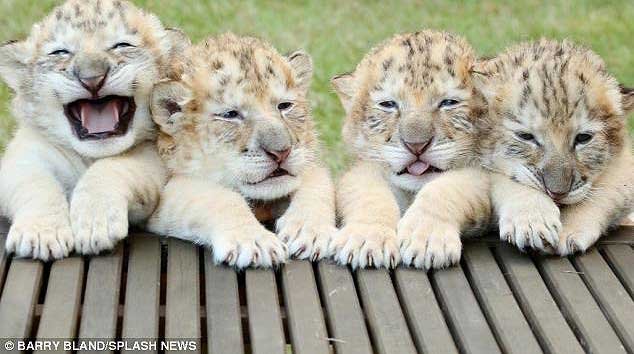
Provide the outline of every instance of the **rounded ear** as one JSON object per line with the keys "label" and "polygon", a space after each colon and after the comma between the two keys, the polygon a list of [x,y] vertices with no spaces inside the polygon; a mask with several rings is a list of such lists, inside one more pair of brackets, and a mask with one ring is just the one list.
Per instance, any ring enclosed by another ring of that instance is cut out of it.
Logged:
{"label": "rounded ear", "polygon": [[625,115],[628,115],[634,112],[634,88],[628,88],[624,86],[620,85],[620,89],[622,97],[622,105]]}
{"label": "rounded ear", "polygon": [[296,82],[298,86],[304,90],[308,90],[309,89],[313,71],[313,63],[310,55],[300,50],[301,51],[296,51],[286,56],[287,59],[295,75]]}
{"label": "rounded ear", "polygon": [[174,133],[179,129],[183,115],[184,106],[191,100],[191,91],[178,81],[166,81],[155,85],[152,92],[151,103],[151,107],[152,118],[162,131],[170,135]]}
{"label": "rounded ear", "polygon": [[27,73],[28,52],[26,43],[22,41],[10,41],[0,45],[0,76],[12,90],[16,92]]}
{"label": "rounded ear", "polygon": [[170,56],[179,55],[183,53],[187,48],[191,46],[191,41],[184,31],[177,28],[166,28],[166,39],[169,45],[170,49]]}
{"label": "rounded ear", "polygon": [[477,91],[480,92],[487,102],[491,101],[495,94],[495,91],[493,86],[495,75],[489,71],[489,63],[491,59],[483,58],[485,59],[481,59],[474,64],[469,71],[472,80]]}
{"label": "rounded ear", "polygon": [[348,73],[337,75],[331,79],[331,84],[335,90],[347,114],[349,112],[352,106],[352,99],[356,90],[356,82],[354,74]]}

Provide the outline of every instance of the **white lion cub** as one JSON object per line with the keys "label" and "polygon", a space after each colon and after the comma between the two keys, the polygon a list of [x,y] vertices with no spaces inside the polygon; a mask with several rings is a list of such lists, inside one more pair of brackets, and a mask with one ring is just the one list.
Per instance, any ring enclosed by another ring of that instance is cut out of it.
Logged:
{"label": "white lion cub", "polygon": [[153,85],[158,81],[171,54],[186,41],[180,33],[164,29],[157,18],[124,1],[111,0],[91,1],[70,0],[52,11],[46,18],[34,25],[27,40],[10,42],[0,47],[0,75],[15,93],[11,107],[19,126],[14,138],[7,148],[0,171],[0,203],[3,213],[11,218],[12,224],[6,242],[7,250],[21,257],[31,257],[45,260],[67,256],[73,250],[89,254],[112,248],[115,243],[127,235],[128,223],[142,223],[155,208],[166,176],[154,146],[155,129],[149,114],[149,98]]}
{"label": "white lion cub", "polygon": [[[271,46],[257,39],[226,34],[205,41],[186,52],[180,79],[157,85],[152,98],[153,117],[160,127],[159,151],[172,175],[163,193],[159,207],[148,224],[151,231],[196,242],[213,248],[214,260],[240,268],[251,266],[269,266],[285,262],[288,253],[299,258],[319,259],[325,255],[329,237],[335,231],[334,187],[327,170],[317,162],[318,142],[307,98],[312,72],[312,62],[309,56],[301,51],[283,57]],[[259,223],[250,208],[256,205],[274,205],[289,202],[288,208],[277,221],[277,236]]]}

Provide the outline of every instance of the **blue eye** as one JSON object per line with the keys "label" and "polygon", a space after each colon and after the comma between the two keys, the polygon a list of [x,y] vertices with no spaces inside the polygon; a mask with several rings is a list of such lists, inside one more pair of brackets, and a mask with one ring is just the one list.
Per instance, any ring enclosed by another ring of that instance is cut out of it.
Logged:
{"label": "blue eye", "polygon": [[114,49],[124,48],[135,47],[132,44],[125,42],[121,42],[116,44],[111,48]]}
{"label": "blue eye", "polygon": [[239,112],[235,110],[230,110],[217,115],[219,116],[226,119],[232,119],[241,118],[241,116]]}
{"label": "blue eye", "polygon": [[439,103],[438,108],[440,108],[454,106],[459,103],[459,101],[454,99],[444,99]]}
{"label": "blue eye", "polygon": [[60,49],[53,51],[48,54],[49,55],[51,56],[66,55],[71,53],[68,50],[64,49]]}
{"label": "blue eye", "polygon": [[394,109],[398,107],[398,105],[395,101],[391,100],[387,100],[389,101],[383,101],[379,103],[379,107],[380,106],[387,109]]}

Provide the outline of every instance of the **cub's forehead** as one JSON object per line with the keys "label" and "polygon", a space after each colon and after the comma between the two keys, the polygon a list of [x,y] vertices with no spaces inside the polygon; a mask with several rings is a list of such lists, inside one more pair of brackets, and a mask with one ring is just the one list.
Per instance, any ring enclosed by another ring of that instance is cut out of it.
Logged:
{"label": "cub's forehead", "polygon": [[272,90],[281,90],[292,89],[296,86],[289,62],[273,48],[267,44],[257,39],[248,37],[239,37],[231,35],[224,35],[217,38],[210,39],[192,48],[189,54],[192,64],[190,68],[185,68],[186,73],[185,77],[192,81],[194,87],[198,87],[205,91],[222,90],[229,88],[239,88],[261,96]]}
{"label": "cub's forehead", "polygon": [[54,41],[79,41],[91,39],[106,40],[108,36],[113,36],[125,34],[132,36],[138,36],[145,40],[150,40],[160,34],[162,27],[158,18],[143,11],[127,1],[119,0],[69,0],[57,7],[43,20],[33,27],[30,38],[37,44]]}
{"label": "cub's forehead", "polygon": [[357,67],[356,73],[368,82],[372,82],[376,85],[375,89],[381,89],[381,83],[396,83],[418,90],[424,90],[433,86],[454,85],[460,85],[466,81],[474,61],[475,56],[472,49],[465,40],[450,33],[433,31],[422,31],[414,33],[399,35],[392,38],[370,52]]}

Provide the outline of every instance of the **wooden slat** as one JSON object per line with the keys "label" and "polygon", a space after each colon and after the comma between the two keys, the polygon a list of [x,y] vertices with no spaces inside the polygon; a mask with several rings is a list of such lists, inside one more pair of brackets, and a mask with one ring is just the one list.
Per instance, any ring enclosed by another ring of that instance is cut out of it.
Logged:
{"label": "wooden slat", "polygon": [[121,242],[115,249],[113,253],[108,255],[91,257],[88,266],[88,272],[80,325],[79,338],[84,339],[96,338],[113,339],[116,335],[116,325],[117,321],[123,257],[123,245]]}
{"label": "wooden slat", "polygon": [[248,269],[245,275],[250,342],[253,354],[285,354],[285,340],[280,310],[277,290],[275,276],[272,270],[254,269]]}
{"label": "wooden slat", "polygon": [[634,245],[634,225],[623,225],[615,230],[611,231],[607,237],[603,237],[597,242],[601,245],[616,244],[625,244]]}
{"label": "wooden slat", "polygon": [[292,261],[284,266],[282,270],[282,287],[285,301],[289,331],[293,352],[299,354],[329,354],[328,337],[312,266],[309,261]]}
{"label": "wooden slat", "polygon": [[617,277],[611,270],[609,266],[595,248],[584,255],[573,258],[573,262],[579,271],[583,273],[582,277],[586,282],[591,292],[596,299],[629,352],[634,352],[634,302]]}
{"label": "wooden slat", "polygon": [[244,348],[239,298],[237,274],[235,270],[231,268],[223,266],[217,266],[213,264],[213,257],[211,251],[207,250],[205,254],[206,318],[207,322],[208,350],[209,354],[244,354]]}
{"label": "wooden slat", "polygon": [[198,250],[194,244],[171,238],[168,240],[166,305],[165,312],[165,337],[171,339],[189,339],[201,337],[200,318],[200,295]]}
{"label": "wooden slat", "polygon": [[52,264],[48,282],[48,287],[45,298],[42,315],[39,324],[37,335],[37,339],[64,338],[73,338],[76,333],[78,323],[84,272],[84,260],[79,257],[74,257],[61,260]]}
{"label": "wooden slat", "polygon": [[0,299],[0,338],[26,338],[30,335],[34,312],[40,289],[42,277],[43,266],[41,262],[27,259],[15,259],[11,262],[8,272],[4,290]]}
{"label": "wooden slat", "polygon": [[357,280],[359,288],[359,294],[367,317],[370,330],[374,339],[375,351],[381,354],[398,354],[417,353],[412,340],[403,314],[400,307],[397,296],[391,281],[388,271],[384,269],[361,269],[356,272]]}
{"label": "wooden slat", "polygon": [[6,237],[9,230],[9,225],[7,219],[0,217],[0,296],[2,293],[3,285],[4,283],[7,266],[9,256],[6,254],[6,250],[5,246],[6,242]]}
{"label": "wooden slat", "polygon": [[463,253],[463,257],[475,292],[503,352],[520,354],[535,353],[543,353],[514,297],[512,292],[497,264],[490,249],[485,244],[466,244]]}
{"label": "wooden slat", "polygon": [[159,334],[159,311],[160,289],[161,246],[158,236],[147,234],[134,234],[129,241],[129,247],[124,309],[123,315],[122,338],[157,338]]}
{"label": "wooden slat", "polygon": [[599,353],[626,353],[623,345],[602,313],[580,276],[567,258],[550,258],[538,258],[537,263],[541,270],[542,275],[562,311],[577,334],[583,338],[582,343],[588,351]]}
{"label": "wooden slat", "polygon": [[373,353],[362,310],[360,305],[352,276],[348,268],[336,265],[326,261],[321,261],[318,265],[318,273],[321,285],[321,294],[327,314],[327,319],[331,334],[331,339],[334,344],[337,354],[369,354]]}
{"label": "wooden slat", "polygon": [[634,250],[629,247],[625,247],[621,245],[608,245],[603,248],[606,258],[611,265],[621,281],[629,292],[630,296],[634,297]]}
{"label": "wooden slat", "polygon": [[426,273],[416,269],[400,268],[395,271],[396,287],[418,351],[424,353],[445,353],[447,354],[458,353],[458,351],[434,294],[432,286]]}
{"label": "wooden slat", "polygon": [[443,308],[448,316],[450,326],[454,334],[456,342],[462,353],[500,353],[500,349],[471,289],[464,273],[461,267],[452,267],[444,270],[434,272],[432,275],[437,288],[439,299]]}
{"label": "wooden slat", "polygon": [[507,276],[508,281],[518,301],[545,351],[552,353],[558,353],[583,354],[583,350],[556,304],[533,262],[528,256],[521,254],[514,248],[507,244],[501,244],[495,250],[499,258],[503,270]]}

